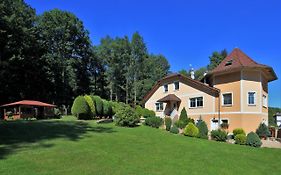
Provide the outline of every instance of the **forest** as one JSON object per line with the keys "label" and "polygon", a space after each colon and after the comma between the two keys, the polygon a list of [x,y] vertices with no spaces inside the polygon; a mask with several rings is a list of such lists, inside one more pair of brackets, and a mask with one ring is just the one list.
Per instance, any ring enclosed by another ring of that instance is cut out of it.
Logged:
{"label": "forest", "polygon": [[[99,45],[93,45],[89,36],[89,32],[84,26],[82,21],[76,16],[73,13],[56,9],[44,12],[43,14],[37,15],[35,10],[22,0],[2,0],[0,3],[0,84],[0,104],[24,99],[44,101],[58,105],[72,106],[73,99],[79,95],[90,94],[97,95],[105,99],[123,102],[128,104],[135,105],[140,104],[143,97],[159,79],[170,73],[170,65],[167,59],[164,55],[150,53],[143,38],[139,32],[135,32],[132,36],[113,37],[107,36],[101,39]],[[219,52],[213,52],[210,57],[210,64],[195,71],[196,78],[200,79],[205,72],[214,68],[228,54],[225,49]],[[189,76],[189,70],[182,69],[178,72]]]}

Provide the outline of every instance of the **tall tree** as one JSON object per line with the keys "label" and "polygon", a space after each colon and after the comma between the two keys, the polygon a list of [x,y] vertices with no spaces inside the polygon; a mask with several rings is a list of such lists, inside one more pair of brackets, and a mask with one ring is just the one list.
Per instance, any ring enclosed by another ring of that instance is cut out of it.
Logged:
{"label": "tall tree", "polygon": [[87,67],[90,55],[89,53],[90,47],[90,42],[87,29],[85,30],[82,22],[73,14],[65,11],[55,9],[44,13],[38,19],[36,26],[40,34],[40,41],[41,45],[45,50],[42,58],[47,61],[49,69],[48,71],[53,90],[52,99],[55,99],[57,104],[69,104],[73,101],[73,96],[89,92],[89,82],[87,71]]}
{"label": "tall tree", "polygon": [[209,57],[210,61],[209,65],[207,66],[208,70],[212,70],[220,64],[223,59],[227,56],[227,51],[228,50],[224,49],[223,50],[219,52],[217,51],[213,52],[211,56]]}

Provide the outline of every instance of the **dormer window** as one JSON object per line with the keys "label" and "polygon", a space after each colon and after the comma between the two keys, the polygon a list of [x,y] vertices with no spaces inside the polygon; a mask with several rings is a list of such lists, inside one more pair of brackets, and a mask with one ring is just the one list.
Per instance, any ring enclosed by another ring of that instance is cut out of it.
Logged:
{"label": "dormer window", "polygon": [[168,84],[165,84],[164,87],[164,92],[168,92]]}
{"label": "dormer window", "polygon": [[233,60],[230,60],[226,62],[225,66],[229,66],[232,65]]}

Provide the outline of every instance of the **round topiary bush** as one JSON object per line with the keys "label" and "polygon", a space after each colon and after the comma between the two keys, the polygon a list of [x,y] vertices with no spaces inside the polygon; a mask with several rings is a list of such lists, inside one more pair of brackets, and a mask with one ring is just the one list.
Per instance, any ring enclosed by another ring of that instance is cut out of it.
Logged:
{"label": "round topiary bush", "polygon": [[98,96],[91,96],[92,99],[95,104],[96,111],[96,115],[99,116],[103,116],[103,103],[102,99]]}
{"label": "round topiary bush", "polygon": [[192,137],[196,137],[198,135],[199,131],[199,129],[192,123],[188,123],[184,130],[184,135]]}
{"label": "round topiary bush", "polygon": [[103,116],[110,117],[112,116],[112,108],[111,103],[107,102],[109,101],[103,100]]}
{"label": "round topiary bush", "polygon": [[254,147],[259,147],[263,144],[262,143],[259,137],[256,133],[252,132],[251,132],[247,135],[246,144],[246,145]]}
{"label": "round topiary bush", "polygon": [[95,105],[91,97],[92,96],[86,95],[84,97],[87,103],[90,108],[91,113],[92,117],[95,117],[96,116],[96,112]]}
{"label": "round topiary bush", "polygon": [[173,125],[170,130],[170,132],[174,134],[178,134],[179,133],[179,129],[174,125]]}
{"label": "round topiary bush", "polygon": [[233,130],[233,135],[234,137],[239,134],[243,134],[246,135],[245,131],[241,128],[237,128]]}
{"label": "round topiary bush", "polygon": [[196,123],[196,127],[199,129],[199,134],[197,136],[198,138],[207,139],[208,139],[208,128],[206,122],[202,120],[199,120],[197,124]]}
{"label": "round topiary bush", "polygon": [[246,135],[244,134],[237,134],[234,139],[235,139],[235,144],[245,145],[246,143]]}
{"label": "round topiary bush", "polygon": [[123,106],[125,107],[120,107],[114,116],[114,119],[116,123],[116,125],[120,126],[129,127],[133,127],[137,125],[140,121],[140,120],[139,116],[135,113],[134,109],[128,106]]}
{"label": "round topiary bush", "polygon": [[261,123],[256,131],[256,134],[261,138],[266,138],[270,136],[271,135],[269,129],[267,125],[263,123]]}
{"label": "round topiary bush", "polygon": [[223,130],[219,129],[217,130],[212,130],[211,133],[211,138],[216,141],[225,142],[227,139],[227,133]]}
{"label": "round topiary bush", "polygon": [[166,130],[169,131],[170,131],[172,123],[172,119],[169,117],[165,117],[165,122]]}
{"label": "round topiary bush", "polygon": [[163,123],[163,122],[162,118],[158,117],[148,117],[147,119],[146,117],[145,124],[145,125],[150,126],[155,128],[159,128]]}
{"label": "round topiary bush", "polygon": [[92,118],[92,114],[91,113],[90,108],[87,103],[84,97],[83,96],[79,96],[74,100],[71,110],[72,114],[75,116],[79,119],[90,119]]}

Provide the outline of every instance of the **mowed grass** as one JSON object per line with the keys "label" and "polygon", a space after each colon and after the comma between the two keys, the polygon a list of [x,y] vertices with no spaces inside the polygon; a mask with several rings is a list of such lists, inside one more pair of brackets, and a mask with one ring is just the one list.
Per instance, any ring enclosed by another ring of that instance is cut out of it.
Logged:
{"label": "mowed grass", "polygon": [[280,174],[281,170],[281,150],[262,148],[258,149],[244,146],[234,145],[227,144],[176,135],[171,134],[163,130],[151,128],[144,126],[133,128],[123,128],[114,126],[114,124],[96,124],[95,121],[77,121],[70,118],[59,120],[33,121],[12,121],[0,123],[0,174],[7,175],[11,174],[16,175],[49,174],[53,175],[60,174],[76,175],[81,174],[111,174],[122,175],[131,174],[135,175],[156,174],[220,174],[224,175],[231,174],[272,174]]}

